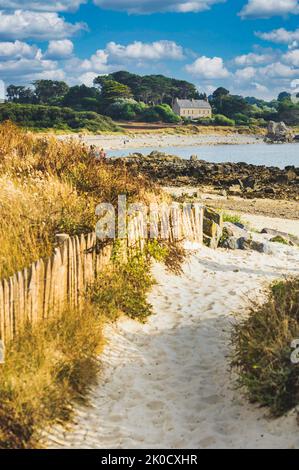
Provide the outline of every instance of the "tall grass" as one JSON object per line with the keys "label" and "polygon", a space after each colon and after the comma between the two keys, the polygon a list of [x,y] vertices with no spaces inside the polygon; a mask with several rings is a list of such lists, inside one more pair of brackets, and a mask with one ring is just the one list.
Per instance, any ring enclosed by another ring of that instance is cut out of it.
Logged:
{"label": "tall grass", "polygon": [[86,303],[82,309],[73,310],[69,309],[64,311],[60,317],[42,322],[33,327],[29,323],[21,334],[8,345],[5,364],[0,367],[0,448],[14,449],[31,448],[37,447],[40,439],[40,430],[56,422],[68,420],[72,417],[72,400],[83,399],[89,386],[95,381],[99,365],[97,360],[97,356],[103,344],[102,326],[103,320],[93,306]]}
{"label": "tall grass", "polygon": [[299,365],[293,364],[291,360],[292,349],[291,345],[294,339],[299,339],[299,278],[295,278],[276,283],[271,288],[267,301],[261,305],[257,304],[252,306],[247,319],[235,325],[232,341],[234,349],[232,360],[232,366],[237,368],[239,375],[239,385],[244,387],[251,401],[270,408],[273,415],[280,415],[299,404]]}
{"label": "tall grass", "polygon": [[[67,309],[58,317],[45,320],[33,326],[28,323],[20,334],[6,348],[6,363],[0,366],[0,448],[35,448],[40,446],[40,430],[55,423],[71,419],[74,400],[84,400],[89,387],[96,381],[99,368],[97,358],[104,343],[102,328],[105,321],[114,321],[122,314],[144,322],[153,310],[147,300],[147,291],[155,283],[150,273],[151,256],[178,272],[184,251],[153,243],[148,245],[144,253],[135,253],[126,261],[122,260],[115,249],[112,265],[104,272],[86,294],[84,305],[77,309]],[[42,138],[23,131],[10,123],[4,123],[0,128],[0,279],[10,275],[42,257],[49,256],[52,251],[57,233],[79,234],[93,231],[96,223],[95,206],[102,201],[116,204],[120,194],[125,194],[130,202],[158,202],[161,194],[142,177],[130,174],[124,166],[116,166],[105,163],[97,164],[85,146],[75,141],[59,142],[52,138]]]}
{"label": "tall grass", "polygon": [[23,131],[10,123],[0,124],[0,214],[1,218],[0,233],[0,279],[11,275],[41,257],[49,256],[53,248],[55,234],[64,232],[70,235],[92,232],[96,224],[95,211],[96,205],[103,201],[116,204],[118,195],[126,194],[129,201],[135,200],[148,202],[149,199],[155,197],[148,182],[143,178],[132,177],[125,167],[115,167],[107,163],[97,164],[90,155],[87,147],[76,141],[60,142],[53,138],[41,138]]}

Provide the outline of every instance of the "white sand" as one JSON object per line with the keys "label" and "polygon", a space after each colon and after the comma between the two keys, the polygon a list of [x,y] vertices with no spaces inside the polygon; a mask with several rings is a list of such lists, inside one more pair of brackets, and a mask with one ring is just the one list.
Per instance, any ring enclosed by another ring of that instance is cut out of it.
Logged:
{"label": "white sand", "polygon": [[[142,134],[138,133],[136,134],[120,134],[90,135],[82,136],[82,141],[89,145],[94,145],[102,147],[106,150],[116,150],[152,147],[156,149],[164,147],[171,147],[207,145],[240,144],[251,144],[263,142],[263,138],[259,136],[251,135],[229,134],[225,135],[217,134],[200,134],[187,136],[178,134],[171,135],[156,133],[146,133]],[[80,135],[76,135],[66,135],[56,137],[62,140],[73,138],[78,139]]]}
{"label": "white sand", "polygon": [[234,380],[229,371],[228,355],[230,351],[229,341],[232,321],[244,314],[250,298],[256,298],[270,281],[290,271],[299,274],[299,250],[276,244],[277,252],[274,256],[252,252],[213,250],[203,247],[194,252],[184,267],[184,275],[180,277],[167,273],[161,265],[155,265],[154,271],[158,284],[153,290],[150,297],[155,313],[145,326],[127,319],[120,321],[118,325],[107,328],[109,343],[102,358],[105,373],[100,384],[92,390],[90,408],[78,408],[74,427],[69,430],[53,429],[49,438],[49,446],[55,448],[187,448],[299,448],[299,436],[295,410],[283,419],[271,420],[265,416],[266,411],[248,403],[241,393],[233,389]]}

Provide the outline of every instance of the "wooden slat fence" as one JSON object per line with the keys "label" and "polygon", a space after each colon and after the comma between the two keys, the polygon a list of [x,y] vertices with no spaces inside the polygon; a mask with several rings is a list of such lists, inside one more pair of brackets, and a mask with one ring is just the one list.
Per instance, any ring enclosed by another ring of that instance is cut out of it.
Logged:
{"label": "wooden slat fence", "polygon": [[[65,237],[64,241],[56,248],[52,256],[46,260],[41,259],[35,262],[31,266],[0,282],[0,339],[4,342],[11,340],[22,328],[27,320],[33,324],[62,312],[66,305],[77,306],[88,285],[92,284],[97,276],[110,261],[113,247],[112,243],[98,250],[95,233],[91,233],[86,236]],[[170,240],[183,238],[200,243],[203,239],[203,208],[195,207],[191,211],[183,213],[182,217],[176,217],[174,223],[170,223],[170,229],[167,236]],[[128,224],[128,231],[127,238],[124,242],[124,251],[137,247],[143,249],[145,243],[146,233],[156,229],[163,234],[163,221],[157,213],[157,217],[147,223],[147,230],[145,230],[143,221],[136,215]]]}

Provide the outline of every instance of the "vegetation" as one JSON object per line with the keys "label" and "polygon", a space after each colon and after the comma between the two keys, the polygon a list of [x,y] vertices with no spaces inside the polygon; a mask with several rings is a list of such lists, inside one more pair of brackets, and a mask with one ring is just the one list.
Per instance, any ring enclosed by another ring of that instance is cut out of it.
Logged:
{"label": "vegetation", "polygon": [[1,217],[0,234],[1,239],[0,250],[0,279],[6,277],[30,264],[34,260],[47,256],[51,253],[56,233],[67,233],[71,235],[87,233],[93,230],[96,223],[95,206],[102,201],[116,203],[119,194],[126,194],[130,203],[135,200],[148,202],[148,198],[156,198],[151,192],[150,184],[143,178],[131,178],[124,167],[115,168],[106,163],[97,165],[86,147],[76,141],[60,142],[53,138],[41,138],[25,132],[10,123],[6,123],[0,126],[0,196]]}
{"label": "vegetation", "polygon": [[148,105],[166,104],[171,105],[175,98],[188,99],[197,99],[200,97],[199,93],[194,85],[186,81],[169,78],[162,75],[154,75],[142,76],[130,73],[126,71],[119,71],[106,76],[100,76],[95,79],[94,84],[102,87],[107,80],[112,80],[128,87],[131,91],[135,100],[139,102],[143,102]]}
{"label": "vegetation", "polygon": [[232,339],[234,350],[234,354],[232,358],[232,366],[237,367],[239,374],[239,385],[245,389],[251,401],[270,408],[273,415],[280,415],[299,404],[299,365],[291,362],[291,355],[294,351],[291,346],[293,341],[299,338],[299,279],[295,278],[276,283],[272,286],[267,300],[263,305],[252,304],[248,318],[235,325]]}
{"label": "vegetation", "polygon": [[[155,75],[141,76],[124,71],[120,71],[104,76],[99,76],[95,78],[93,87],[78,85],[70,87],[63,81],[37,80],[29,87],[10,85],[7,90],[8,103],[32,106],[27,114],[24,109],[18,113],[18,121],[15,114],[11,112],[9,118],[18,123],[32,127],[59,127],[71,129],[84,128],[96,132],[104,126],[102,115],[109,116],[116,120],[176,123],[182,122],[180,118],[172,112],[171,108],[175,98],[188,99],[209,99],[215,117],[197,120],[200,125],[247,126],[257,126],[264,127],[269,120],[279,121],[283,120],[289,125],[295,126],[299,124],[299,103],[294,103],[289,92],[281,92],[276,99],[269,102],[253,97],[244,97],[231,94],[229,90],[222,87],[217,88],[211,96],[199,92],[195,85],[186,81],[173,79],[162,75]],[[71,111],[82,112],[88,113],[92,112],[98,114],[70,115]],[[35,113],[32,109],[41,105],[46,106]],[[63,118],[59,112],[57,107],[62,109]],[[0,114],[0,121],[7,118]],[[29,120],[29,124],[22,123]],[[43,123],[38,125],[39,120]]]}
{"label": "vegetation", "polygon": [[76,131],[85,130],[93,132],[110,131],[110,132],[120,130],[111,119],[90,111],[78,112],[70,108],[65,108],[56,106],[40,105],[27,105],[21,104],[7,103],[5,104],[0,104],[0,123],[9,120],[26,128],[45,129],[57,129],[69,131]]}
{"label": "vegetation", "polygon": [[[0,366],[0,448],[32,448],[40,446],[41,431],[55,423],[72,419],[73,401],[86,400],[86,395],[91,385],[95,383],[99,369],[98,356],[104,343],[103,326],[106,321],[115,321],[121,314],[144,322],[152,311],[146,297],[147,292],[154,282],[150,272],[151,258],[162,261],[175,272],[179,272],[180,264],[184,258],[184,249],[163,243],[149,242],[143,253],[133,252],[125,262],[121,257],[120,248],[115,244],[112,262],[86,294],[82,307],[75,309],[68,308],[58,317],[46,319],[33,326],[28,323],[18,336],[6,346],[6,363]],[[117,167],[104,163],[96,164],[83,145],[75,141],[59,142],[51,138],[41,138],[25,132],[9,122],[0,126],[0,204],[1,210],[0,279],[7,277],[41,257],[46,257],[52,252],[56,233],[80,234],[93,231],[96,223],[95,206],[102,201],[117,204],[118,194],[126,194],[129,202],[137,201],[146,203],[158,202],[161,194],[144,179],[131,176],[123,166]]]}

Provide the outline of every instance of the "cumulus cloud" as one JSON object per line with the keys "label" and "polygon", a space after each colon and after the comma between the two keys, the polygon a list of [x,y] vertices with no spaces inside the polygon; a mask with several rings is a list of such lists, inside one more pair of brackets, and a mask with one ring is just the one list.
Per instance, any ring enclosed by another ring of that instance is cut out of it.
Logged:
{"label": "cumulus cloud", "polygon": [[290,14],[299,14],[299,0],[248,0],[248,3],[244,7],[240,13],[240,16],[244,18],[269,18],[275,16],[284,16]]}
{"label": "cumulus cloud", "polygon": [[80,66],[80,68],[84,71],[89,72],[93,72],[99,74],[103,74],[108,72],[109,71],[108,62],[109,55],[103,50],[97,50],[95,54],[94,54],[88,59],[83,60]]}
{"label": "cumulus cloud", "polygon": [[275,62],[275,63],[268,65],[264,67],[259,70],[262,76],[275,79],[278,78],[291,78],[296,76],[299,72],[299,70],[287,65],[282,63],[283,62]]}
{"label": "cumulus cloud", "polygon": [[247,68],[237,70],[235,74],[237,80],[244,81],[252,80],[255,77],[256,73],[256,69],[253,67],[245,67]]}
{"label": "cumulus cloud", "polygon": [[264,54],[248,53],[250,54],[246,54],[239,56],[236,57],[235,60],[236,65],[241,66],[246,66],[264,64],[270,62],[273,58],[274,57],[270,54]]}
{"label": "cumulus cloud", "polygon": [[299,49],[295,49],[295,50],[289,52],[284,55],[283,58],[287,63],[293,66],[298,67],[299,67]]}
{"label": "cumulus cloud", "polygon": [[37,56],[40,51],[36,46],[33,46],[23,42],[17,40],[13,42],[0,42],[0,60],[16,59],[25,58],[33,58]]}
{"label": "cumulus cloud", "polygon": [[151,0],[94,0],[94,3],[102,8],[129,12],[127,13],[146,14],[157,12],[176,12],[180,13],[199,12],[210,9],[212,5],[225,2],[227,0]]}
{"label": "cumulus cloud", "polygon": [[112,42],[108,43],[106,47],[106,51],[108,55],[123,61],[127,59],[148,60],[154,60],[169,59],[178,60],[183,59],[184,55],[183,52],[183,48],[172,41],[162,40],[151,43],[145,43],[138,41],[136,41],[126,46]]}
{"label": "cumulus cloud", "polygon": [[72,41],[68,39],[64,39],[66,40],[51,40],[49,43],[48,48],[45,54],[45,57],[48,58],[56,60],[69,58],[72,54],[74,49],[74,45]]}
{"label": "cumulus cloud", "polygon": [[205,56],[203,56],[196,59],[193,63],[186,66],[186,71],[195,76],[205,79],[217,79],[226,78],[230,75],[229,72],[224,65],[223,59],[219,57],[210,58]]}
{"label": "cumulus cloud", "polygon": [[299,41],[299,29],[298,29],[294,31],[289,31],[284,28],[278,28],[280,29],[276,29],[269,32],[255,32],[256,36],[264,40],[275,43],[280,44],[291,44],[295,42],[295,41]]}
{"label": "cumulus cloud", "polygon": [[53,12],[70,11],[74,11],[82,4],[86,3],[87,0],[63,0],[47,1],[37,0],[27,1],[25,6],[23,1],[24,0],[0,0],[0,8],[5,9],[21,9],[25,7],[28,10]]}
{"label": "cumulus cloud", "polygon": [[46,12],[38,12],[17,10],[11,13],[0,11],[0,38],[8,38],[19,39],[34,38],[39,40],[56,39],[62,39],[73,35],[83,29],[87,29],[87,26],[83,23],[78,23],[74,24],[68,23],[56,13]]}

